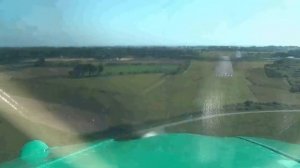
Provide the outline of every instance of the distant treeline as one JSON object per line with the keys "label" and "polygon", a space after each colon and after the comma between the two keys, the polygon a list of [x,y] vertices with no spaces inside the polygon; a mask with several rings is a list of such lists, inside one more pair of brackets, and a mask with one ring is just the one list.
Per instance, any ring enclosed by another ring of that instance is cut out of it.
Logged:
{"label": "distant treeline", "polygon": [[222,51],[235,51],[252,52],[286,52],[292,50],[298,49],[299,50],[300,48],[296,46],[258,46],[241,47],[235,46],[209,46],[203,49],[205,50]]}
{"label": "distant treeline", "polygon": [[272,55],[272,57],[280,58],[284,58],[292,56],[293,57],[300,58],[300,49],[296,49],[298,50],[290,50],[286,52],[277,52]]}
{"label": "distant treeline", "polygon": [[294,46],[286,47],[277,46],[255,47],[247,47],[225,46],[195,46],[193,47],[37,47],[15,48],[0,48],[0,63],[14,63],[14,62],[26,59],[35,59],[41,57],[49,58],[54,57],[70,57],[74,58],[79,57],[85,57],[101,59],[108,58],[112,58],[128,56],[139,57],[169,58],[188,59],[209,59],[207,58],[203,58],[199,55],[200,51],[238,51],[236,50],[247,52],[277,52],[292,55],[300,56],[300,51],[299,47],[292,47]]}
{"label": "distant treeline", "polygon": [[141,57],[176,58],[197,58],[199,55],[199,50],[194,48],[182,47],[62,47],[58,48],[48,47],[38,47],[36,48],[0,48],[0,63],[11,63],[22,60],[27,59],[35,59],[41,57],[49,58],[58,57],[70,57],[74,58],[78,57],[99,58],[97,59],[122,57],[126,56]]}
{"label": "distant treeline", "polygon": [[300,49],[296,50],[292,50],[288,52],[289,56],[300,57]]}
{"label": "distant treeline", "polygon": [[280,59],[282,60],[273,61],[275,62],[271,64],[267,64],[264,66],[266,74],[269,77],[300,77],[300,60],[296,59]]}
{"label": "distant treeline", "polygon": [[274,110],[284,110],[297,109],[300,107],[298,106],[292,105],[288,105],[276,102],[260,102],[246,101],[242,103],[241,103],[226,105],[224,106],[224,110],[227,111],[233,112],[234,111],[253,111]]}

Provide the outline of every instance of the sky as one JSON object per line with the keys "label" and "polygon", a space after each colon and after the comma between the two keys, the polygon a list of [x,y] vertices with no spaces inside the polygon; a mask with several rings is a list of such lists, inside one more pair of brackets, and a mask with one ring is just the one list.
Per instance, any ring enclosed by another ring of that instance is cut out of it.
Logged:
{"label": "sky", "polygon": [[160,45],[168,46],[189,45],[233,45],[244,46],[255,45],[259,46],[270,45],[287,45],[300,46],[300,0],[203,0],[0,0],[0,46],[92,46],[144,46],[149,45],[153,46]]}

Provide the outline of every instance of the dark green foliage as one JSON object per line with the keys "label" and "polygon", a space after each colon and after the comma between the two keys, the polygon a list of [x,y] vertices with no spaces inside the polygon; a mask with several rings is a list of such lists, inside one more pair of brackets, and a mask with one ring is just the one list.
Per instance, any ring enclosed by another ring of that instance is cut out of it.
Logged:
{"label": "dark green foliage", "polygon": [[300,50],[298,49],[296,50],[292,50],[287,53],[291,56],[298,57],[299,59],[300,55]]}
{"label": "dark green foliage", "polygon": [[102,65],[94,66],[96,65],[88,64],[77,64],[73,69],[73,70],[69,72],[69,75],[72,77],[76,78],[87,77],[96,76],[100,74],[103,70],[104,69]]}
{"label": "dark green foliage", "polygon": [[[14,63],[26,59],[34,59],[42,57],[47,58],[61,57],[62,56],[66,58],[73,58],[77,57],[80,58],[84,57],[101,59],[108,58],[115,58],[129,55],[135,57],[142,57],[165,58],[195,59],[204,59],[199,55],[200,51],[235,51],[239,50],[245,52],[277,52],[298,57],[300,57],[300,52],[299,48],[295,47],[265,46],[267,47],[245,47],[223,46],[212,46],[208,47],[200,46],[194,47],[38,47],[16,48],[0,48],[0,63]],[[215,59],[213,58],[204,58],[207,59]]]}
{"label": "dark green foliage", "polygon": [[300,60],[296,59],[282,59],[277,61],[276,61],[272,64],[266,64],[264,67],[266,75],[269,77],[286,78],[291,87],[290,90],[290,92],[300,92],[300,84],[299,80],[300,76]]}
{"label": "dark green foliage", "polygon": [[298,85],[292,85],[291,89],[290,87],[290,92],[300,92],[300,86]]}
{"label": "dark green foliage", "polygon": [[142,57],[165,58],[178,58],[185,59],[198,58],[199,54],[199,50],[192,47],[61,47],[57,48],[53,47],[33,47],[31,48],[0,48],[0,63],[15,63],[15,62],[27,59],[34,59],[42,57],[47,58],[53,58],[62,56],[66,58],[95,58],[99,59],[110,58],[116,58],[130,55],[136,57]]}
{"label": "dark green foliage", "polygon": [[241,103],[229,105],[225,105],[224,108],[225,111],[232,111],[230,112],[237,111],[254,111],[275,110],[281,110],[296,109],[300,107],[292,106],[288,105],[279,103],[277,102],[260,102],[246,101],[243,103]]}
{"label": "dark green foliage", "polygon": [[279,67],[274,67],[274,66],[270,64],[266,64],[264,67],[266,75],[269,77],[277,78],[280,77],[278,78],[284,77],[284,71],[281,71],[277,68]]}
{"label": "dark green foliage", "polygon": [[206,50],[223,51],[235,51],[240,50],[238,51],[254,52],[284,52],[293,49],[299,49],[299,47],[293,46],[263,46],[259,47],[255,46],[247,47],[227,46],[210,46],[205,48]]}
{"label": "dark green foliage", "polygon": [[290,56],[288,52],[277,52],[271,55],[273,56],[271,57],[276,58],[285,58],[289,56]]}
{"label": "dark green foliage", "polygon": [[104,68],[105,67],[101,64],[99,64],[97,68],[97,72],[99,75],[102,71],[103,73]]}

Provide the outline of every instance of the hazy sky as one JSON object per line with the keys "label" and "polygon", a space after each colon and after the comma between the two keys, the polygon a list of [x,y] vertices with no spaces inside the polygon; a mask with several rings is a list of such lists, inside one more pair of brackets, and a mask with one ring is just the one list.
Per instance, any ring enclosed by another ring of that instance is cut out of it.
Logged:
{"label": "hazy sky", "polygon": [[130,45],[300,45],[300,0],[180,0],[0,0],[0,46],[75,46]]}

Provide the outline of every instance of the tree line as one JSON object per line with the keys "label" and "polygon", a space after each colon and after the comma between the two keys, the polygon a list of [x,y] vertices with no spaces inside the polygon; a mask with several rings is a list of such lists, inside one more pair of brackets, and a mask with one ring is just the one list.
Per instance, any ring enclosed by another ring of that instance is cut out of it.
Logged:
{"label": "tree line", "polygon": [[70,77],[77,78],[88,77],[100,75],[104,69],[103,65],[102,64],[96,65],[98,66],[91,64],[77,64],[69,73]]}
{"label": "tree line", "polygon": [[122,56],[147,57],[153,57],[153,58],[157,57],[162,58],[162,57],[169,58],[197,58],[199,55],[199,50],[192,48],[188,47],[184,48],[176,47],[29,47],[27,48],[0,48],[0,63],[15,63],[27,59],[36,59],[41,57],[48,58],[61,57],[70,58],[94,58],[98,59],[111,58],[116,58]]}

